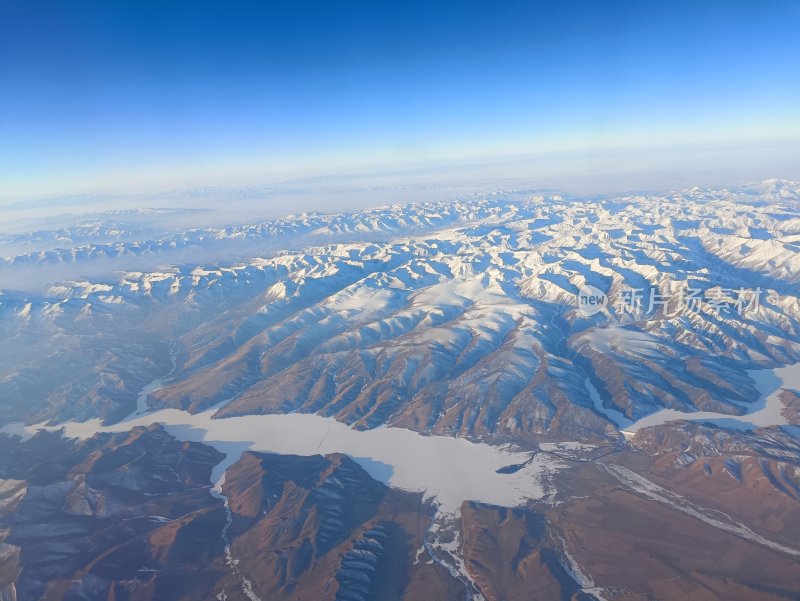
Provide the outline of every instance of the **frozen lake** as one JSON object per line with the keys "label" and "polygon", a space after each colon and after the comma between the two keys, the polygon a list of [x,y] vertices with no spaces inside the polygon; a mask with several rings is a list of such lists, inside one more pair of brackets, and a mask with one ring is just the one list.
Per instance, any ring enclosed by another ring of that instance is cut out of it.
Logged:
{"label": "frozen lake", "polygon": [[711,422],[723,427],[744,430],[777,425],[786,427],[797,435],[800,431],[797,427],[789,426],[786,419],[781,413],[784,406],[779,396],[782,389],[800,391],[800,363],[779,368],[748,371],[749,377],[753,380],[760,395],[759,400],[751,406],[746,414],[737,416],[714,412],[683,412],[671,409],[662,409],[622,428],[623,434],[631,435],[642,428],[658,425],[677,420]]}
{"label": "frozen lake", "polygon": [[[218,407],[194,415],[175,409],[145,412],[146,395],[159,387],[159,380],[144,389],[136,412],[118,424],[103,426],[100,420],[66,423],[55,426],[11,424],[0,428],[0,432],[29,437],[39,429],[56,430],[63,429],[65,436],[86,439],[100,432],[124,432],[134,427],[160,423],[177,439],[205,443],[225,453],[226,457],[211,473],[217,491],[221,487],[225,471],[245,450],[306,456],[318,454],[342,453],[352,457],[374,478],[393,487],[421,492],[438,503],[442,512],[455,514],[463,501],[470,500],[507,507],[517,506],[530,499],[542,499],[545,495],[548,476],[565,467],[565,463],[546,454],[515,451],[507,447],[471,442],[465,439],[442,436],[427,436],[402,428],[384,427],[371,430],[356,430],[331,418],[301,413],[250,416],[211,419]],[[743,430],[772,425],[786,425],[779,393],[782,388],[800,390],[800,363],[772,370],[754,370],[749,373],[762,397],[746,415],[734,416],[712,412],[688,413],[665,409],[632,423],[619,423],[624,434],[631,435],[642,428],[677,420],[706,421]],[[521,465],[519,469],[501,469]]]}
{"label": "frozen lake", "polygon": [[[99,432],[124,432],[136,426],[146,426],[156,422],[161,423],[169,433],[181,440],[206,443],[226,454],[226,458],[213,471],[212,480],[219,490],[226,468],[237,460],[245,450],[308,456],[318,454],[341,453],[352,457],[373,477],[393,487],[423,492],[438,503],[442,512],[456,513],[464,499],[510,507],[545,496],[545,477],[565,465],[548,455],[538,454],[530,461],[531,453],[513,451],[508,448],[471,442],[464,439],[440,436],[425,436],[406,429],[387,427],[363,431],[354,429],[333,419],[311,414],[277,414],[211,419],[216,409],[193,415],[180,410],[168,409],[143,414],[138,411],[125,421],[104,427],[99,420],[66,423],[54,426],[11,424],[0,431],[29,437],[39,429],[57,430],[63,428],[66,437],[87,438]],[[497,473],[500,468],[525,463],[523,467],[513,473]]]}

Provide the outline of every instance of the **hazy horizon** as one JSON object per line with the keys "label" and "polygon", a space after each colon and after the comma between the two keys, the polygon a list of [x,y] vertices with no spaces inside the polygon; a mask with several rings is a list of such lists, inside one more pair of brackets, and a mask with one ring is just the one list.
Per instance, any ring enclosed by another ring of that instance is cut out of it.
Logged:
{"label": "hazy horizon", "polygon": [[[508,3],[490,10],[479,2],[385,5],[353,1],[340,4],[245,2],[229,7],[204,2],[55,4],[45,11],[27,3],[0,4],[0,82],[8,92],[0,97],[0,203],[69,194],[135,194],[182,188],[263,185],[308,178],[406,173],[398,185],[416,185],[426,180],[414,171],[480,165],[480,177],[598,192],[677,185],[654,172],[687,173],[703,184],[746,169],[754,178],[800,176],[789,164],[800,156],[800,78],[796,75],[800,43],[792,28],[800,16],[800,4],[619,2],[607,7],[589,1]],[[689,148],[693,158],[687,165],[683,151],[665,152],[670,148]],[[753,167],[771,164],[775,173]],[[593,186],[578,181],[596,176]]]}
{"label": "hazy horizon", "polygon": [[[691,186],[722,187],[770,179],[800,179],[800,164],[793,158],[800,155],[800,139],[789,138],[695,145],[665,145],[650,147],[597,148],[545,153],[529,153],[509,156],[477,157],[423,164],[418,162],[360,170],[355,168],[270,180],[250,178],[233,182],[195,179],[173,185],[66,191],[56,194],[0,198],[0,206],[10,218],[44,209],[58,208],[78,212],[99,204],[100,210],[176,206],[192,197],[190,193],[202,190],[206,196],[234,200],[236,195],[247,191],[256,217],[271,217],[293,212],[354,210],[383,205],[417,201],[448,200],[465,193],[495,192],[504,189],[533,189],[585,196],[675,190]],[[332,201],[331,196],[342,197]]]}

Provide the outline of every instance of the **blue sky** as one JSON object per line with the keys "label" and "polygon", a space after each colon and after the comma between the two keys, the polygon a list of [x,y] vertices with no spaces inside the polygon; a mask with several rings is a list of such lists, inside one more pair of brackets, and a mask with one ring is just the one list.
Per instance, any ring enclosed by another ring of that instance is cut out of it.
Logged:
{"label": "blue sky", "polygon": [[0,1],[0,200],[71,192],[122,191],[180,185],[275,181],[286,178],[463,158],[578,149],[800,137],[800,1],[650,1],[475,2],[287,1],[229,2],[124,0]]}

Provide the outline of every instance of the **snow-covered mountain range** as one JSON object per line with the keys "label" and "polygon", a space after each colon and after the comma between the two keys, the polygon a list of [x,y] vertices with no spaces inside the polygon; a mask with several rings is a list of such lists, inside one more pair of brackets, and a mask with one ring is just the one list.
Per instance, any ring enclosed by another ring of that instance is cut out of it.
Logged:
{"label": "snow-covered mountain range", "polygon": [[[757,395],[744,370],[795,363],[800,359],[800,182],[771,181],[732,190],[693,190],[672,194],[585,200],[508,193],[438,204],[405,205],[339,215],[304,215],[240,227],[182,232],[160,239],[101,243],[5,258],[4,271],[20,264],[80,263],[86,271],[97,258],[153,252],[163,263],[178,246],[199,251],[222,240],[248,254],[263,241],[262,255],[226,264],[174,264],[162,271],[126,272],[105,278],[54,282],[44,295],[15,291],[13,278],[6,277],[0,308],[4,336],[16,349],[3,356],[0,405],[6,422],[102,418],[114,421],[133,411],[140,387],[155,378],[168,377],[149,403],[198,411],[228,400],[219,415],[297,411],[315,412],[367,428],[389,423],[425,432],[507,440],[614,438],[619,426],[662,408],[742,414]],[[588,317],[577,308],[576,293],[587,284],[608,294],[605,311]],[[696,290],[705,301],[692,311],[675,311],[651,299],[676,299]],[[759,296],[741,304],[714,305],[709,300],[722,291]],[[624,297],[636,290],[642,306],[625,306]],[[98,224],[98,237],[109,232]]]}
{"label": "snow-covered mountain range", "polygon": [[[319,598],[372,599],[394,581],[405,597],[497,599],[540,585],[544,598],[681,598],[674,584],[749,599],[791,598],[796,591],[800,436],[800,182],[773,180],[747,186],[596,198],[511,191],[340,214],[305,214],[238,226],[181,230],[171,209],[97,213],[0,239],[0,431],[28,435],[45,423],[68,438],[42,432],[25,441],[0,434],[0,445],[21,459],[0,465],[0,526],[11,528],[11,544],[0,547],[0,576],[24,565],[20,591],[68,599],[74,590],[134,590],[142,576],[114,571],[141,564],[155,573],[187,569],[194,598],[291,598],[295,587]],[[67,563],[30,557],[44,504],[53,498],[53,529],[80,515],[86,549],[64,539]],[[109,527],[107,516],[141,516],[144,507],[162,520],[138,526],[148,539],[127,545]],[[170,483],[136,464],[163,466],[160,448],[180,467],[186,454],[197,466]],[[126,562],[83,566],[83,554],[105,558],[110,539]],[[707,563],[715,536],[743,554]],[[623,555],[639,552],[651,558],[627,575]],[[652,532],[669,539],[683,566],[662,547],[650,547]],[[203,535],[208,553],[199,557],[181,538]],[[368,434],[311,416],[252,417],[312,412]],[[390,580],[392,561],[406,566],[406,577]],[[14,594],[14,580],[2,577],[0,596]],[[190,493],[202,499],[191,514],[182,499]],[[41,458],[54,448],[63,455],[53,467]],[[470,448],[472,465],[466,467],[456,448]],[[353,486],[370,492],[358,503]],[[305,424],[282,436],[288,422]],[[426,448],[442,456],[426,462]]]}

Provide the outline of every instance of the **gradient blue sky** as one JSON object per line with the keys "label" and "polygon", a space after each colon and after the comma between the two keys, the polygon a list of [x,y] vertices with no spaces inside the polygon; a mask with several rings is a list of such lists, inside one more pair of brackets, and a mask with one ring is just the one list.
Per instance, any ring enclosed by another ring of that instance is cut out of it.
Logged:
{"label": "gradient blue sky", "polygon": [[800,137],[800,1],[695,1],[419,2],[266,0],[261,2],[157,0],[0,0],[0,199],[75,192],[136,190],[163,186],[243,183],[458,158],[589,148]]}

